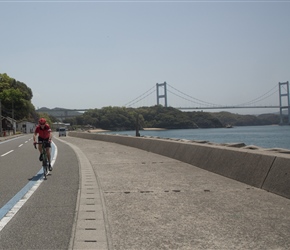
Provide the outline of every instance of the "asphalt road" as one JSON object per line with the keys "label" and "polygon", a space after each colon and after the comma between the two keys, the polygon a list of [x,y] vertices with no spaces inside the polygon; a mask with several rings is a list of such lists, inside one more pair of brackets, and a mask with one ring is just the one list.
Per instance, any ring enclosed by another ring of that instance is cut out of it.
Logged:
{"label": "asphalt road", "polygon": [[[46,181],[43,181],[33,194],[4,228],[0,232],[0,249],[68,249],[74,221],[75,212],[79,182],[79,169],[77,157],[72,149],[68,146],[54,139],[58,154],[54,165],[54,169]],[[41,168],[41,163],[38,159],[39,155],[38,151],[32,145],[31,135],[26,135],[2,142],[0,145],[0,209],[12,198],[38,173]]]}

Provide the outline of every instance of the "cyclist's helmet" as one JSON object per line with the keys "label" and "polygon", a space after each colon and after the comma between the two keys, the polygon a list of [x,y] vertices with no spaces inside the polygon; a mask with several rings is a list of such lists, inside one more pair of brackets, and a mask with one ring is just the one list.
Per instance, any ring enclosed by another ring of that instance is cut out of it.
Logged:
{"label": "cyclist's helmet", "polygon": [[40,126],[41,125],[45,125],[46,124],[46,120],[44,118],[40,118],[39,121]]}

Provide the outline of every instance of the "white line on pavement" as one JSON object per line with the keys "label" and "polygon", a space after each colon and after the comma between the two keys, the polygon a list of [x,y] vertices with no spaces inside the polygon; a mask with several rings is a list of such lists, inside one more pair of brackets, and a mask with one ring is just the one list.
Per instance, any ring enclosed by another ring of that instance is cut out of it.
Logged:
{"label": "white line on pavement", "polygon": [[[27,185],[23,187],[23,189],[18,192],[8,203],[1,208],[0,209],[0,232],[20,209],[35,191],[40,185],[43,181],[43,179],[38,178],[40,179],[35,180],[35,179],[30,181]],[[57,146],[53,143],[54,147],[51,148],[54,149],[52,153],[53,158],[51,162],[52,167],[53,166],[57,157],[58,149],[57,151]],[[39,169],[41,170],[35,175],[37,176],[41,174],[43,169]]]}
{"label": "white line on pavement", "polygon": [[6,153],[1,155],[1,157],[5,156],[14,151],[15,150],[11,150]]}

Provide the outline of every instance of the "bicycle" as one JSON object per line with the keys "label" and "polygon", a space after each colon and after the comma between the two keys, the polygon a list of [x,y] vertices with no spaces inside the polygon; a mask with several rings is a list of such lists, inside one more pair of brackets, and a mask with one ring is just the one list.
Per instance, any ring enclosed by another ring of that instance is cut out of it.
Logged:
{"label": "bicycle", "polygon": [[46,150],[46,147],[45,147],[48,142],[46,141],[42,141],[40,142],[34,143],[35,150],[37,148],[36,145],[37,144],[41,144],[42,146],[42,163],[44,179],[46,180],[47,178],[47,176],[49,172],[48,166],[49,167],[48,163],[49,163]]}

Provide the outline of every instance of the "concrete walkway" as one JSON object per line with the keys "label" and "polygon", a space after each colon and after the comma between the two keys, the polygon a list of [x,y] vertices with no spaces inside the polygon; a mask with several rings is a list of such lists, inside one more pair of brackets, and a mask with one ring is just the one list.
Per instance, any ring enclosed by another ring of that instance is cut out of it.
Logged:
{"label": "concrete walkway", "polygon": [[169,158],[130,147],[123,146],[118,144],[70,137],[60,139],[70,144],[79,157],[81,168],[81,183],[76,222],[70,248],[75,249],[130,249],[134,250],[147,249],[254,249],[290,249],[290,200],[198,168]]}

